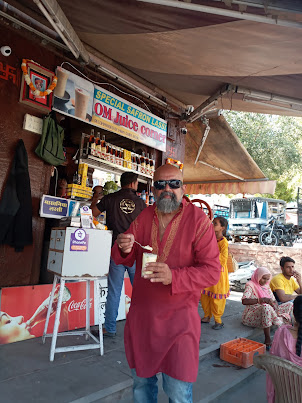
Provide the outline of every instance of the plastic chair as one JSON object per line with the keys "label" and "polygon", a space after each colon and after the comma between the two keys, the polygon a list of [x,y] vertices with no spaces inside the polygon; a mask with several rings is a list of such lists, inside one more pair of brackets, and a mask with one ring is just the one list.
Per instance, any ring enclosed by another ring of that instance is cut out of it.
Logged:
{"label": "plastic chair", "polygon": [[302,403],[302,367],[299,366],[287,360],[271,354],[267,354],[265,355],[255,355],[253,362],[256,367],[267,371],[271,378],[275,389],[275,403]]}

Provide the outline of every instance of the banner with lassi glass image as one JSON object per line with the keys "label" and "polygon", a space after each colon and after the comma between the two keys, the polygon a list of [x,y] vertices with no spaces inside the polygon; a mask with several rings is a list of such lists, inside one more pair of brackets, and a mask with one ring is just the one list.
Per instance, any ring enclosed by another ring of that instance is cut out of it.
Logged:
{"label": "banner with lassi glass image", "polygon": [[92,83],[84,78],[80,77],[61,67],[57,67],[56,73],[57,77],[57,85],[54,91],[54,98],[53,109],[63,114],[72,116],[77,119],[88,122],[92,125],[112,132],[131,139],[162,151],[166,151],[167,122],[145,110]]}

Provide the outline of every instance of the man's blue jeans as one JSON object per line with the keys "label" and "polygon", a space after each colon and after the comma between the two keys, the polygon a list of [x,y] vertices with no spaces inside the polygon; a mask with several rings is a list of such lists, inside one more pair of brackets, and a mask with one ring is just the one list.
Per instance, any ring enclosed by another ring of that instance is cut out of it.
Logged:
{"label": "man's blue jeans", "polygon": [[[157,403],[158,386],[157,385],[157,375],[149,378],[142,378],[137,376],[135,369],[131,369],[132,374],[133,378],[133,389],[134,403]],[[192,391],[193,383],[181,381],[162,373],[163,384],[163,388],[165,392],[169,398],[169,403],[192,403]]]}
{"label": "man's blue jeans", "polygon": [[121,292],[123,284],[125,270],[129,271],[128,272],[131,284],[133,284],[134,277],[135,271],[135,264],[131,267],[126,266],[122,265],[116,265],[110,257],[110,265],[108,277],[108,291],[106,304],[105,311],[105,321],[104,326],[107,332],[116,333],[116,319],[118,314],[118,310],[120,301]]}

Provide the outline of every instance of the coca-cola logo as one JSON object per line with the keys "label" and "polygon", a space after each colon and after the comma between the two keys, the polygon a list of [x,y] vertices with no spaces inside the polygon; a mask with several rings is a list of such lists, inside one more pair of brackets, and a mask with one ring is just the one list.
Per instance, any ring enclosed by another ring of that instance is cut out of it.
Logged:
{"label": "coca-cola logo", "polygon": [[[73,300],[69,303],[68,308],[68,312],[83,310],[87,309],[86,308],[86,298],[83,300],[78,302]],[[90,298],[90,308],[91,310],[92,304],[93,299],[91,298]]]}

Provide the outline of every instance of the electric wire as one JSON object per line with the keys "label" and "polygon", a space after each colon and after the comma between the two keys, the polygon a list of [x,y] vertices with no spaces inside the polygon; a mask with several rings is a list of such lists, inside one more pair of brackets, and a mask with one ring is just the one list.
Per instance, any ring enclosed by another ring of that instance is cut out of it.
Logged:
{"label": "electric wire", "polygon": [[137,97],[127,92],[123,91],[114,85],[110,83],[103,82],[98,82],[93,80],[88,77],[69,62],[66,61],[61,63],[61,67],[63,67],[64,64],[66,64],[70,66],[84,77],[88,80],[95,84],[100,85],[106,85],[110,86],[114,88],[118,91],[137,100],[143,104],[150,113],[152,113],[151,111],[144,101]]}

